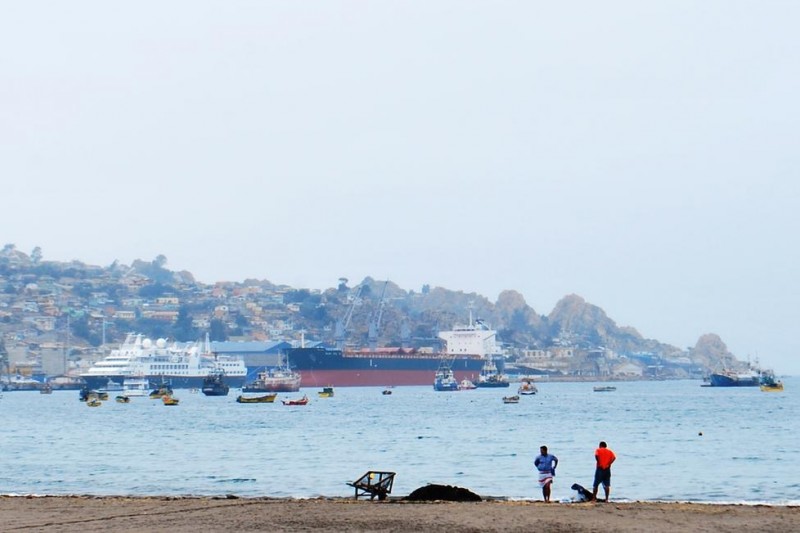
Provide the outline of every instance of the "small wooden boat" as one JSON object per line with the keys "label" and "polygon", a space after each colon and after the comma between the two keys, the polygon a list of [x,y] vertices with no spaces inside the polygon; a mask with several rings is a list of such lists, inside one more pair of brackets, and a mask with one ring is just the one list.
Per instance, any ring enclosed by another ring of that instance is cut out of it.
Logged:
{"label": "small wooden boat", "polygon": [[463,379],[459,384],[458,389],[461,390],[472,390],[477,389],[477,386],[471,381],[467,379]]}
{"label": "small wooden boat", "polygon": [[503,403],[510,404],[520,403],[519,402],[520,398],[517,394],[513,396],[509,396],[503,397]]}
{"label": "small wooden boat", "polygon": [[86,405],[90,407],[97,407],[101,405],[102,405],[102,403],[99,398],[95,397],[91,398],[90,398],[86,401]]}
{"label": "small wooden boat", "polygon": [[302,398],[296,399],[283,399],[282,401],[283,405],[294,406],[299,406],[308,404],[309,400],[305,394]]}
{"label": "small wooden boat", "polygon": [[276,397],[277,397],[277,393],[271,393],[266,395],[251,397],[247,397],[239,395],[236,400],[237,403],[273,403]]}
{"label": "small wooden boat", "polygon": [[164,405],[169,406],[174,406],[179,404],[179,399],[173,396],[169,395],[166,395],[162,396],[162,401]]}
{"label": "small wooden boat", "polygon": [[616,391],[616,387],[612,386],[597,386],[593,387],[593,392],[607,392]]}
{"label": "small wooden boat", "polygon": [[334,391],[333,387],[324,387],[323,390],[318,392],[318,396],[322,398],[326,398],[333,397],[334,395]]}
{"label": "small wooden boat", "polygon": [[120,395],[115,397],[115,399],[117,403],[130,403],[130,399],[128,396],[122,395]]}

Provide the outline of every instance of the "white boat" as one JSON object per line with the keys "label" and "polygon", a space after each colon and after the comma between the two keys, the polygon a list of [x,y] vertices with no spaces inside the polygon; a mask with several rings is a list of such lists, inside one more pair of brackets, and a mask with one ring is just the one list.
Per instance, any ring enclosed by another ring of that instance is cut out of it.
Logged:
{"label": "white boat", "polygon": [[534,383],[532,378],[525,377],[520,380],[520,384],[518,388],[518,395],[533,395],[537,393],[538,389]]}
{"label": "white boat", "polygon": [[460,389],[458,390],[473,390],[477,388],[477,386],[471,381],[467,379],[463,379],[459,384],[458,388]]}
{"label": "white boat", "polygon": [[142,376],[136,377],[125,378],[123,386],[123,395],[129,397],[144,397],[149,395],[152,388],[148,379]]}
{"label": "white boat", "polygon": [[212,354],[207,336],[205,342],[167,344],[165,339],[152,340],[140,334],[130,333],[123,343],[106,357],[81,374],[89,389],[105,388],[110,380],[118,384],[132,378],[144,378],[157,383],[166,382],[173,388],[200,388],[205,378],[212,372],[223,371],[231,387],[241,387],[248,372],[242,358]]}

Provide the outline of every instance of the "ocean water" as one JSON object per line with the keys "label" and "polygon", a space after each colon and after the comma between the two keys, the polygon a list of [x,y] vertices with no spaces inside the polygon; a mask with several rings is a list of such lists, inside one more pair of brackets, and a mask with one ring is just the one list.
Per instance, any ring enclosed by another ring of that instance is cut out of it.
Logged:
{"label": "ocean water", "polygon": [[698,381],[616,383],[616,392],[592,392],[593,383],[538,383],[539,395],[522,397],[519,404],[502,404],[502,396],[514,393],[516,388],[435,393],[431,387],[398,387],[385,397],[379,388],[337,388],[333,398],[317,398],[317,389],[303,389],[312,400],[304,408],[279,404],[236,404],[234,391],[227,397],[211,397],[176,390],[181,405],[172,408],[147,398],[133,398],[130,404],[105,403],[92,409],[78,400],[78,391],[57,391],[48,396],[33,392],[6,392],[0,400],[0,494],[181,495],[223,495],[285,497],[352,496],[352,489],[345,484],[368,470],[389,470],[397,473],[392,495],[401,496],[429,483],[457,485],[482,495],[515,499],[541,499],[532,462],[542,443],[560,459],[552,495],[557,501],[573,497],[572,483],[591,486],[594,469],[593,452],[600,440],[605,440],[619,457],[612,469],[612,500],[638,500],[800,504],[800,380],[789,378],[783,393],[764,393],[755,388],[703,388]]}

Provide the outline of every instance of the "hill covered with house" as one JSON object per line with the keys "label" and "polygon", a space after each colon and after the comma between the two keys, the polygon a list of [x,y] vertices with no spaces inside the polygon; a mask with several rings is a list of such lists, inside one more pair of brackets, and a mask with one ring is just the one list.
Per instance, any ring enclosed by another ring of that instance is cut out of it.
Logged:
{"label": "hill covered with house", "polygon": [[564,296],[547,315],[535,311],[516,290],[503,291],[494,303],[482,295],[426,285],[417,290],[404,289],[390,281],[367,278],[354,284],[341,277],[335,286],[326,289],[296,288],[256,279],[208,284],[198,283],[190,272],[170,270],[164,255],[126,265],[115,262],[107,266],[45,260],[40,248],[26,254],[9,243],[0,252],[0,356],[7,371],[25,374],[59,375],[78,371],[98,358],[130,332],[140,332],[150,337],[192,342],[208,333],[212,340],[279,341],[298,343],[302,334],[306,339],[353,347],[380,346],[437,347],[437,332],[474,319],[490,325],[507,352],[507,368],[523,373],[541,373],[568,378],[698,378],[721,366],[732,368],[743,366],[716,334],[703,335],[692,349],[683,349],[641,336],[634,327],[619,325],[600,308],[573,294]]}

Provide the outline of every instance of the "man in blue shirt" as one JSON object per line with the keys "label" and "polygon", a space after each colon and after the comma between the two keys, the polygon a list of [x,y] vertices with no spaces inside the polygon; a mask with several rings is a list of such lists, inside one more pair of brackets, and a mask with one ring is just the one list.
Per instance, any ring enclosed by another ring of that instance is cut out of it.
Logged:
{"label": "man in blue shirt", "polygon": [[543,496],[546,503],[550,502],[551,487],[558,462],[558,457],[548,453],[548,446],[540,446],[540,454],[535,458],[534,463],[538,470],[538,477],[539,485],[542,489]]}

